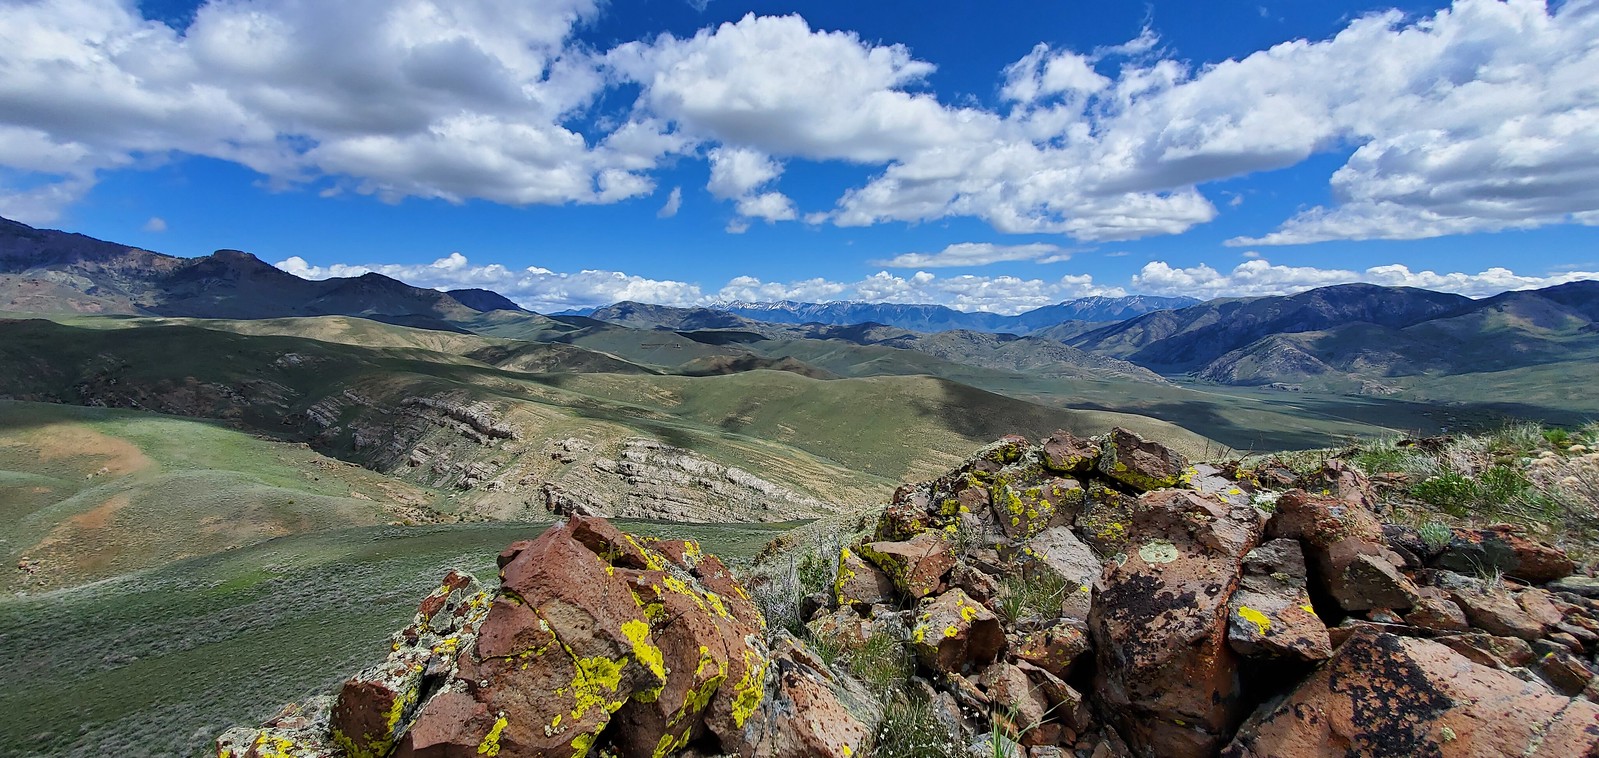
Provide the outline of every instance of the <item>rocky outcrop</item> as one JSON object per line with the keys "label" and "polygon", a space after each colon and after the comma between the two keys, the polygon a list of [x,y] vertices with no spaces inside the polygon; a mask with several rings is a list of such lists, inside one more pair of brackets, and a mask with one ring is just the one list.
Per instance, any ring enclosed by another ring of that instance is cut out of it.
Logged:
{"label": "rocky outcrop", "polygon": [[[1453,545],[1439,549],[1377,518],[1373,483],[1338,460],[1305,477],[1273,461],[1247,468],[1234,463],[1193,465],[1158,443],[1120,430],[1089,441],[1061,432],[1037,445],[1004,437],[944,477],[900,488],[866,536],[842,550],[835,597],[814,609],[812,631],[857,647],[876,634],[907,637],[918,671],[960,742],[983,746],[1008,739],[1018,755],[1136,756],[1465,755],[1583,755],[1599,749],[1599,719],[1581,692],[1599,693],[1592,654],[1599,652],[1599,603],[1583,580],[1551,576],[1571,566],[1564,553],[1501,529],[1457,531]],[[1554,581],[1548,590],[1511,583],[1495,584],[1446,569],[1465,560],[1533,581]]]}
{"label": "rocky outcrop", "polygon": [[801,645],[791,640],[767,647],[762,617],[726,567],[691,541],[640,541],[600,519],[579,517],[552,528],[536,539],[513,544],[499,556],[501,586],[489,591],[456,571],[422,605],[414,623],[395,636],[389,660],[346,681],[330,713],[312,719],[230,731],[219,742],[220,754],[234,758],[274,755],[419,756],[674,755],[687,750],[755,757],[850,756],[867,746],[868,729],[838,697],[847,687]]}
{"label": "rocky outcrop", "polygon": [[[533,540],[515,543],[501,555],[498,589],[452,572],[393,641],[388,660],[349,679],[333,697],[286,710],[260,729],[230,731],[218,744],[226,756],[391,756],[864,756],[918,702],[929,712],[916,730],[950,730],[943,744],[1012,749],[1013,756],[1184,757],[1599,755],[1599,586],[1586,577],[1556,576],[1573,565],[1565,554],[1501,527],[1455,531],[1447,546],[1377,518],[1371,483],[1356,469],[1336,463],[1304,477],[1278,464],[1190,464],[1158,443],[1118,430],[1100,439],[1078,439],[1062,431],[1040,444],[1007,436],[936,480],[906,486],[839,551],[832,586],[783,605],[787,629],[767,628],[754,602],[723,564],[690,542],[637,540],[598,518],[574,516]],[[888,648],[900,654],[889,690],[856,679],[851,657]],[[1505,579],[1462,574],[1451,567],[1492,567]]]}

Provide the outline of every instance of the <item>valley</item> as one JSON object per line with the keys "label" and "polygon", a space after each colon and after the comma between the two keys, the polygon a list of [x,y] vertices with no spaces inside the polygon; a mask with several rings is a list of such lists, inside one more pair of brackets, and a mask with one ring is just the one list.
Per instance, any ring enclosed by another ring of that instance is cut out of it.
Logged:
{"label": "valley", "polygon": [[[873,511],[904,485],[932,478],[1003,434],[1040,440],[1061,429],[1086,438],[1121,426],[1199,461],[1338,447],[1351,441],[1455,433],[1526,420],[1578,426],[1599,414],[1599,390],[1582,379],[1599,356],[1594,288],[1584,283],[1475,301],[1453,295],[1351,285],[1274,298],[1067,303],[1008,321],[925,308],[667,307],[627,301],[569,316],[534,313],[489,290],[427,291],[384,276],[304,281],[236,250],[188,260],[12,223],[0,240],[0,551],[11,565],[0,601],[0,643],[13,677],[0,690],[0,706],[17,717],[0,738],[0,753],[90,755],[135,742],[157,753],[202,753],[223,726],[264,717],[283,698],[325,689],[372,653],[446,567],[491,574],[493,553],[567,515],[613,516],[641,535],[692,537],[739,565],[800,524],[826,530]],[[898,323],[846,322],[849,313],[882,316]]]}

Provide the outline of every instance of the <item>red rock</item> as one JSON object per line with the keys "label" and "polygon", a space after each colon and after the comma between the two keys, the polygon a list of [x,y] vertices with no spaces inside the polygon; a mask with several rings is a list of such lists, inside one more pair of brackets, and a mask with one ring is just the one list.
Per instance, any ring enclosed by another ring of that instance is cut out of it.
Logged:
{"label": "red rock", "polygon": [[1542,637],[1547,627],[1526,612],[1510,593],[1501,587],[1488,590],[1478,589],[1460,589],[1453,592],[1452,597],[1465,613],[1471,624],[1494,635],[1516,637],[1530,642]]}
{"label": "red rock", "polygon": [[1436,641],[1449,647],[1458,653],[1481,665],[1508,669],[1525,666],[1533,660],[1533,653],[1529,644],[1524,640],[1513,637],[1503,637],[1480,633],[1468,633],[1438,637]]}
{"label": "red rock", "polygon": [[1375,608],[1409,609],[1418,597],[1416,586],[1398,570],[1404,560],[1384,546],[1381,525],[1368,510],[1330,497],[1316,496],[1297,490],[1283,494],[1277,501],[1277,512],[1270,521],[1268,537],[1298,539],[1303,543],[1307,555],[1317,566],[1323,588],[1346,612],[1363,611]]}
{"label": "red rock", "polygon": [[1582,693],[1587,684],[1596,676],[1595,670],[1578,656],[1565,649],[1556,649],[1543,653],[1535,663],[1534,670],[1557,691],[1569,696],[1575,696]]}
{"label": "red rock", "polygon": [[1043,442],[1042,449],[1044,466],[1053,471],[1070,474],[1088,472],[1093,470],[1097,464],[1100,453],[1099,445],[1091,440],[1079,439],[1067,431],[1059,430]]}
{"label": "red rock", "polygon": [[904,542],[872,542],[860,546],[861,554],[886,573],[900,591],[914,599],[925,597],[938,591],[943,583],[943,577],[955,564],[953,546],[949,541],[931,532],[923,532]]}
{"label": "red rock", "polygon": [[1055,676],[1064,679],[1069,677],[1073,664],[1091,648],[1086,634],[1073,626],[1064,624],[1031,633],[1020,640],[1014,651],[1017,658],[1035,665]]}
{"label": "red rock", "polygon": [[780,645],[765,671],[768,680],[759,683],[761,691],[767,693],[736,728],[712,725],[723,752],[747,758],[846,758],[865,756],[871,733],[864,724],[844,707],[834,689],[830,676],[818,668],[819,662],[792,645]]}
{"label": "red rock", "polygon": [[833,589],[836,601],[841,605],[848,605],[862,611],[872,605],[892,602],[895,598],[895,588],[892,579],[882,571],[848,548],[841,551],[837,573]]}
{"label": "red rock", "polygon": [[1109,565],[1088,626],[1099,662],[1096,686],[1100,709],[1138,754],[1181,757],[1213,755],[1241,714],[1237,712],[1237,656],[1227,644],[1228,603],[1247,552],[1256,546],[1263,528],[1261,512],[1249,506],[1230,506],[1189,491],[1167,490],[1144,494],[1127,525],[1130,541],[1126,561]]}
{"label": "red rock", "polygon": [[1000,662],[988,667],[983,673],[980,682],[992,703],[999,708],[997,713],[1008,719],[1014,727],[1010,736],[1025,745],[1044,744],[1044,731],[1040,729],[1050,712],[1050,704],[1023,670],[1014,665]]}
{"label": "red rock", "polygon": [[1239,586],[1229,601],[1228,643],[1241,655],[1259,657],[1284,657],[1307,661],[1323,660],[1331,655],[1331,644],[1326,627],[1315,613],[1306,588],[1306,568],[1300,544],[1295,540],[1280,539],[1268,542],[1252,550],[1246,555]]}
{"label": "red rock", "polygon": [[967,596],[962,590],[953,589],[935,598],[924,599],[917,610],[912,635],[912,648],[923,665],[940,672],[957,674],[993,660],[1004,646],[1005,638],[997,617],[990,611]]}
{"label": "red rock", "polygon": [[1100,473],[1140,492],[1178,486],[1187,472],[1189,464],[1183,455],[1161,444],[1145,440],[1135,433],[1118,427],[1111,430],[1103,442],[1097,468]]}
{"label": "red rock", "polygon": [[1464,612],[1450,597],[1449,593],[1433,587],[1420,587],[1418,600],[1403,617],[1405,623],[1421,628],[1437,632],[1463,632],[1469,630],[1470,626]]}
{"label": "red rock", "polygon": [[1539,584],[1563,578],[1573,572],[1575,564],[1564,551],[1526,538],[1516,533],[1516,528],[1506,523],[1479,530],[1454,529],[1451,544],[1434,561],[1435,566],[1464,573],[1471,573],[1496,569],[1508,576]]}
{"label": "red rock", "polygon": [[1266,758],[1273,755],[1300,758],[1345,758],[1350,755],[1463,757],[1512,755],[1551,758],[1587,755],[1599,748],[1599,707],[1584,700],[1572,700],[1498,670],[1472,663],[1444,645],[1423,639],[1365,634],[1352,638],[1281,703],[1269,703],[1253,715],[1222,754],[1231,758]]}

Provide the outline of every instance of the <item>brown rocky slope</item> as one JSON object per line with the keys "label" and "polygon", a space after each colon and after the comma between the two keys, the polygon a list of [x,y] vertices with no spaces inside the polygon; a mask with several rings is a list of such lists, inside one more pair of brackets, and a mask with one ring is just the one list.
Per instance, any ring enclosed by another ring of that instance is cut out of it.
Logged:
{"label": "brown rocky slope", "polygon": [[[502,553],[498,590],[452,573],[395,640],[388,661],[350,679],[335,697],[288,709],[262,729],[233,729],[218,742],[221,756],[848,756],[893,754],[898,707],[912,701],[931,717],[922,755],[1103,756],[1599,756],[1599,677],[1599,580],[1578,574],[1565,554],[1500,527],[1427,536],[1377,519],[1367,479],[1336,460],[1309,477],[1276,466],[1194,465],[1160,444],[1117,429],[1096,441],[1058,433],[1040,445],[1006,437],[938,480],[902,487],[865,534],[840,552],[830,592],[803,599],[803,640],[764,619],[753,597],[719,561],[690,542],[640,542],[596,518],[575,517]],[[914,661],[888,694],[858,681],[844,661],[886,641]]]}

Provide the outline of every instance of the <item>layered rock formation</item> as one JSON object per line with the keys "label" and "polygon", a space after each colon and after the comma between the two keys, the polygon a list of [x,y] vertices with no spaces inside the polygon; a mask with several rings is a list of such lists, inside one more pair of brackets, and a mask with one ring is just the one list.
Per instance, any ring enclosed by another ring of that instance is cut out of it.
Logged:
{"label": "layered rock formation", "polygon": [[[334,698],[289,709],[261,729],[230,731],[218,744],[224,756],[850,756],[869,755],[894,721],[885,715],[892,703],[919,702],[948,732],[946,756],[973,745],[1018,756],[1176,756],[1599,756],[1599,676],[1599,580],[1577,575],[1567,555],[1502,528],[1454,530],[1446,544],[1375,516],[1370,482],[1337,461],[1306,477],[1278,465],[1195,465],[1159,444],[1119,430],[1085,441],[1062,432],[1038,445],[1006,437],[940,479],[901,488],[866,533],[841,550],[830,593],[806,598],[808,643],[772,628],[725,566],[690,542],[639,541],[597,518],[576,517],[503,552],[497,590],[452,573],[394,640],[389,660],[348,680]],[[913,673],[888,695],[853,680],[841,662],[879,637],[904,648]]]}

